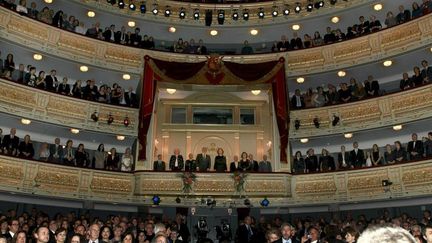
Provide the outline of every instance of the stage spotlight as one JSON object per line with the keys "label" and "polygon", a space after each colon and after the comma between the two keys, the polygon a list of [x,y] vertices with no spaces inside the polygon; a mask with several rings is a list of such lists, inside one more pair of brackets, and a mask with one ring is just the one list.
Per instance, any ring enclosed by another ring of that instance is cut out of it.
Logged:
{"label": "stage spotlight", "polygon": [[285,8],[283,11],[283,14],[286,16],[290,14],[290,9],[289,8]]}
{"label": "stage spotlight", "polygon": [[317,117],[313,119],[313,123],[316,128],[319,128],[320,126],[319,120]]}
{"label": "stage spotlight", "polygon": [[237,21],[239,17],[239,15],[237,11],[238,10],[235,10],[232,15],[232,19],[235,21]]}
{"label": "stage spotlight", "polygon": [[175,200],[176,203],[180,204],[181,202],[181,200],[178,196]]}
{"label": "stage spotlight", "polygon": [[152,13],[155,15],[159,14],[158,13],[158,5],[156,4],[153,5]]}
{"label": "stage spotlight", "polygon": [[385,187],[389,186],[393,184],[390,180],[386,179],[388,180],[382,180],[382,186]]}
{"label": "stage spotlight", "polygon": [[249,10],[248,9],[244,9],[243,12],[243,20],[248,21],[249,17]]}
{"label": "stage spotlight", "polygon": [[137,10],[136,9],[136,5],[134,3],[130,3],[129,5],[129,9],[133,11]]}
{"label": "stage spotlight", "polygon": [[114,120],[114,118],[110,113],[107,120],[108,125],[112,124]]}
{"label": "stage spotlight", "polygon": [[166,9],[165,10],[165,14],[164,12],[165,17],[169,17],[171,15],[171,11],[168,5]]}
{"label": "stage spotlight", "polygon": [[195,9],[193,14],[194,20],[199,20],[200,12],[199,14],[199,9]]}
{"label": "stage spotlight", "polygon": [[179,13],[179,17],[180,19],[184,19],[186,16],[186,12],[184,8],[181,8]]}
{"label": "stage spotlight", "polygon": [[98,115],[97,111],[93,112],[95,113],[92,113],[91,118],[94,122],[97,122],[99,118]]}
{"label": "stage spotlight", "polygon": [[220,10],[219,9],[218,14],[217,18],[218,22],[219,25],[223,25],[224,24],[225,16],[225,12],[224,10]]}
{"label": "stage spotlight", "polygon": [[335,5],[337,2],[337,0],[330,0],[330,4],[333,5]]}
{"label": "stage spotlight", "polygon": [[116,4],[116,0],[107,0],[107,2],[113,5]]}
{"label": "stage spotlight", "polygon": [[296,14],[300,13],[301,9],[302,10],[300,3],[297,3],[294,9],[295,13],[298,13]]}
{"label": "stage spotlight", "polygon": [[156,196],[153,196],[152,201],[154,205],[159,205],[161,201],[160,197],[158,195],[154,195]]}
{"label": "stage spotlight", "polygon": [[317,1],[319,2],[315,2],[314,6],[317,10],[318,9],[324,6],[324,1]]}
{"label": "stage spotlight", "polygon": [[213,14],[212,10],[206,10],[205,13],[205,25],[207,26],[211,26],[212,22],[213,15],[212,12]]}
{"label": "stage spotlight", "polygon": [[298,130],[299,129],[301,125],[300,120],[296,119],[295,122],[295,124],[294,125],[296,130]]}
{"label": "stage spotlight", "polygon": [[124,126],[127,127],[129,126],[130,122],[128,117],[126,116],[123,122]]}
{"label": "stage spotlight", "polygon": [[118,6],[120,9],[124,9],[125,5],[125,4],[123,0],[119,0]]}
{"label": "stage spotlight", "polygon": [[258,17],[261,19],[263,19],[265,15],[263,8],[260,8],[258,13]]}
{"label": "stage spotlight", "polygon": [[309,3],[306,8],[306,9],[308,12],[312,12],[313,8],[314,7],[312,3]]}
{"label": "stage spotlight", "polygon": [[272,11],[272,15],[273,17],[277,17],[278,15],[278,10],[277,6],[274,6]]}
{"label": "stage spotlight", "polygon": [[335,115],[333,116],[332,125],[335,126],[339,123],[340,119],[338,116]]}
{"label": "stage spotlight", "polygon": [[140,12],[144,14],[146,13],[146,5],[145,4],[141,4],[140,7]]}
{"label": "stage spotlight", "polygon": [[261,206],[266,207],[270,204],[269,200],[266,198],[265,198],[260,202]]}

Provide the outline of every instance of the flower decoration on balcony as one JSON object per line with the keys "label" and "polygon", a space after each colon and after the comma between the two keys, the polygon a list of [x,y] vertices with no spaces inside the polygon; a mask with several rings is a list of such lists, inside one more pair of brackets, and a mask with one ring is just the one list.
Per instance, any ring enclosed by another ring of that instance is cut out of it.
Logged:
{"label": "flower decoration on balcony", "polygon": [[191,193],[193,190],[193,185],[196,181],[196,174],[192,172],[183,172],[180,176],[182,180],[183,184],[183,189],[181,190],[185,193]]}
{"label": "flower decoration on balcony", "polygon": [[245,187],[244,187],[248,174],[243,172],[235,171],[232,176],[232,177],[234,181],[234,187],[236,192],[240,194],[245,191]]}

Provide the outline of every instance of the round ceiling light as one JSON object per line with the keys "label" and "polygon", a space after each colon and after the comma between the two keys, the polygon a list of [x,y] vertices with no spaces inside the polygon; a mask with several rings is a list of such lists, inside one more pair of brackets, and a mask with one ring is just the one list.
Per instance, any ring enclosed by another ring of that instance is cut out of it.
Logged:
{"label": "round ceiling light", "polygon": [[78,129],[72,128],[71,127],[70,132],[74,134],[77,134],[81,131]]}
{"label": "round ceiling light", "polygon": [[210,35],[215,36],[219,33],[218,32],[217,30],[211,30],[210,33]]}
{"label": "round ceiling light", "polygon": [[45,3],[50,4],[54,1],[52,0],[44,0]]}
{"label": "round ceiling light", "polygon": [[172,95],[172,94],[176,93],[176,89],[168,88],[166,89],[167,93]]}
{"label": "round ceiling light", "polygon": [[251,93],[256,96],[260,94],[261,92],[261,90],[251,90]]}
{"label": "round ceiling light", "polygon": [[176,28],[173,26],[172,26],[168,28],[168,31],[171,33],[175,33],[176,32]]}
{"label": "round ceiling light", "polygon": [[345,77],[346,76],[346,72],[343,70],[341,70],[337,72],[337,75],[340,77]]}
{"label": "round ceiling light", "polygon": [[345,138],[349,139],[353,137],[353,134],[351,133],[345,133],[344,136]]}
{"label": "round ceiling light", "polygon": [[87,66],[83,65],[81,66],[80,67],[80,71],[83,72],[87,72],[89,69]]}
{"label": "round ceiling light", "polygon": [[296,31],[300,30],[300,25],[298,24],[294,24],[293,26],[292,24],[292,28],[295,32]]}
{"label": "round ceiling light", "polygon": [[394,127],[393,125],[393,130],[398,131],[399,131],[404,127],[401,125],[395,125]]}
{"label": "round ceiling light", "polygon": [[297,83],[302,84],[300,83],[304,83],[305,79],[304,77],[299,77],[296,79]]}
{"label": "round ceiling light", "polygon": [[391,60],[387,60],[383,62],[383,65],[386,67],[390,67],[393,63]]}
{"label": "round ceiling light", "polygon": [[121,141],[125,140],[125,136],[121,135],[117,135],[116,139],[117,137],[117,140]]}
{"label": "round ceiling light", "polygon": [[310,140],[307,138],[303,138],[299,140],[301,141],[299,142],[304,143],[306,143]]}
{"label": "round ceiling light", "polygon": [[43,56],[41,54],[37,54],[37,53],[33,55],[33,59],[39,61],[43,59]]}
{"label": "round ceiling light", "polygon": [[87,12],[87,16],[91,18],[94,18],[95,16],[95,12],[90,10],[90,11]]}
{"label": "round ceiling light", "polygon": [[21,119],[21,123],[25,125],[29,125],[31,122],[31,120],[23,118]]}
{"label": "round ceiling light", "polygon": [[375,11],[379,11],[383,9],[383,5],[380,3],[376,4],[375,4],[373,8],[374,8]]}
{"label": "round ceiling light", "polygon": [[256,29],[252,29],[251,31],[250,29],[250,34],[254,36],[258,34],[258,30]]}
{"label": "round ceiling light", "polygon": [[135,21],[128,21],[128,26],[131,27],[135,27],[136,25]]}
{"label": "round ceiling light", "polygon": [[122,78],[125,80],[130,80],[131,78],[130,74],[123,74]]}
{"label": "round ceiling light", "polygon": [[341,19],[337,16],[335,16],[331,18],[331,22],[335,24],[339,22],[340,20]]}

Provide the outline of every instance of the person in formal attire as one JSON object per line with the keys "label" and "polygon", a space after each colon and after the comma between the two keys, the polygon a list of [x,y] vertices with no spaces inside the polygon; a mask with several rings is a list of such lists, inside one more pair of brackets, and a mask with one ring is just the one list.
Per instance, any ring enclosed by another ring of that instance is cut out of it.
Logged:
{"label": "person in formal attire", "polygon": [[358,148],[358,142],[354,142],[353,145],[353,149],[350,153],[350,160],[354,168],[360,168],[365,166],[365,156],[363,150]]}
{"label": "person in formal attire", "polygon": [[291,47],[291,46],[285,35],[282,35],[281,38],[281,42],[280,40],[277,44],[277,50],[280,52],[288,51]]}
{"label": "person in formal attire", "polygon": [[226,158],[224,155],[224,151],[222,148],[218,148],[217,151],[217,156],[215,157],[214,164],[214,170],[217,172],[226,172],[227,170],[227,165]]}
{"label": "person in formal attire", "polygon": [[237,238],[236,242],[239,243],[248,243],[252,241],[254,234],[257,232],[254,232],[254,229],[251,224],[252,224],[252,220],[250,216],[246,216],[243,221],[243,224],[240,225],[237,230]]}
{"label": "person in formal attire", "polygon": [[8,222],[8,230],[6,234],[4,235],[7,239],[12,240],[15,235],[18,231],[20,226],[19,223],[20,222],[16,219],[13,219]]}
{"label": "person in formal attire", "polygon": [[188,160],[186,160],[185,165],[185,171],[194,172],[196,171],[197,167],[196,160],[194,158],[192,153],[189,153],[188,158]]}
{"label": "person in formal attire", "polygon": [[238,155],[234,155],[233,157],[233,161],[230,164],[230,172],[238,171],[239,169],[239,160]]}
{"label": "person in formal attire", "polygon": [[423,83],[424,85],[424,83],[420,68],[417,66],[416,65],[413,69],[414,73],[411,79],[412,81],[412,85],[413,83],[414,87],[418,87],[422,85]]}
{"label": "person in formal attire", "polygon": [[[25,72],[25,68],[24,64],[19,64],[19,68],[18,69],[13,71],[12,76],[12,80],[17,82],[22,83],[24,82],[24,78],[26,73]],[[0,70],[1,72],[1,68]]]}
{"label": "person in formal attire", "polygon": [[407,153],[408,151],[409,159],[412,160],[418,160],[422,158],[424,151],[423,142],[420,140],[418,140],[418,135],[415,133],[413,133],[411,137],[412,137],[412,141],[408,142]]}
{"label": "person in formal attire", "polygon": [[140,34],[139,35],[140,31],[140,28],[136,27],[134,32],[130,37],[130,39],[131,45],[135,46],[139,46],[141,43],[142,38]]}
{"label": "person in formal attire", "polygon": [[50,91],[54,92],[57,91],[59,84],[58,80],[56,76],[56,71],[54,68],[52,71],[51,69],[50,75],[48,75],[45,77],[46,87],[47,90]]}
{"label": "person in formal attire", "polygon": [[280,228],[280,232],[282,236],[279,240],[273,242],[276,243],[299,243],[293,235],[293,227],[288,223],[286,222],[282,224]]}
{"label": "person in formal attire", "polygon": [[117,31],[114,36],[114,39],[115,43],[122,44],[127,44],[129,41],[129,37],[127,33],[126,28],[125,26],[122,26],[120,31]]}
{"label": "person in formal attire", "polygon": [[103,36],[105,41],[111,42],[115,42],[115,34],[116,36],[115,26],[113,23],[107,30],[103,32]]}
{"label": "person in formal attire", "polygon": [[359,232],[353,228],[351,227],[347,227],[344,229],[345,233],[345,239],[346,243],[355,243],[359,236]]}
{"label": "person in formal attire", "polygon": [[63,151],[63,163],[66,165],[74,165],[75,161],[75,152],[72,147],[73,146],[73,142],[72,140],[68,140],[66,143],[65,147]]}
{"label": "person in formal attire", "polygon": [[300,109],[305,107],[305,103],[304,99],[301,94],[299,89],[296,89],[294,94],[291,99],[291,105],[292,109]]}
{"label": "person in formal attire", "polygon": [[124,93],[124,96],[125,102],[127,106],[133,107],[137,106],[137,96],[132,86]]}
{"label": "person in formal attire", "polygon": [[401,81],[400,82],[400,89],[402,90],[406,90],[411,88],[415,86],[414,85],[412,82],[411,78],[409,78],[408,73],[404,72],[403,75],[403,77]]}
{"label": "person in formal attire", "polygon": [[280,232],[281,231],[277,228],[272,228],[268,230],[267,229],[266,236],[266,243],[271,243],[280,242],[279,240],[281,239]]}
{"label": "person in formal attire", "polygon": [[374,144],[372,148],[371,155],[372,164],[375,166],[384,164],[383,163],[383,158],[381,153],[377,144]]}
{"label": "person in formal attire", "polygon": [[334,158],[329,154],[328,150],[324,149],[322,149],[322,152],[320,157],[319,158],[319,163],[320,171],[322,172],[335,170],[336,169],[334,161]]}
{"label": "person in formal attire", "polygon": [[388,144],[385,146],[384,159],[384,164],[394,164],[395,162],[395,155],[390,144]]}
{"label": "person in formal attire", "polygon": [[70,89],[70,84],[69,86],[67,77],[64,77],[62,82],[59,86],[57,90],[58,93],[64,95],[70,95],[71,90]]}
{"label": "person in formal attire", "polygon": [[38,159],[42,161],[48,161],[48,159],[50,156],[50,152],[48,143],[44,142],[45,143],[42,143],[39,149],[38,154]]}
{"label": "person in formal attire", "polygon": [[397,23],[400,24],[404,23],[410,20],[411,18],[411,13],[410,11],[405,9],[403,5],[398,6],[399,12],[396,17]]}
{"label": "person in formal attire", "polygon": [[66,241],[67,235],[67,229],[66,229],[62,227],[61,227],[56,230],[54,235],[55,243],[64,243]]}
{"label": "person in formal attire", "polygon": [[51,162],[56,163],[60,163],[61,159],[62,157],[63,159],[63,148],[60,144],[60,138],[55,138],[54,143],[49,146],[50,153],[50,157],[47,159]]}
{"label": "person in formal attire", "polygon": [[36,228],[33,234],[34,239],[35,239],[34,243],[48,243],[49,241],[49,231],[48,227],[44,226],[40,226]]}
{"label": "person in formal attire", "polygon": [[115,148],[111,148],[110,152],[108,154],[106,162],[106,169],[109,170],[115,170],[119,169],[119,165],[120,159],[117,153]]}
{"label": "person in formal attire", "polygon": [[56,220],[50,220],[48,225],[50,238],[49,239],[49,243],[56,243],[55,234],[55,233],[58,228],[58,226]]}
{"label": "person in formal attire", "polygon": [[307,153],[305,161],[306,169],[306,173],[317,172],[319,171],[319,165],[317,156],[314,153],[314,148],[313,150],[312,148],[308,150]]}
{"label": "person in formal attire", "polygon": [[174,149],[174,153],[170,158],[169,165],[169,169],[173,171],[180,171],[183,169],[184,165],[184,161],[182,156],[180,153],[179,147]]}
{"label": "person in formal attire", "polygon": [[407,154],[400,141],[397,141],[394,143],[395,147],[394,154],[396,164],[397,163],[403,162],[407,161]]}
{"label": "person in formal attire", "polygon": [[341,146],[341,150],[338,154],[338,160],[337,169],[344,169],[353,168],[353,165],[351,164],[350,157],[349,153],[346,150],[345,146],[343,145]]}
{"label": "person in formal attire", "polygon": [[25,135],[24,140],[19,144],[18,151],[19,158],[20,157],[27,159],[32,159],[34,155],[35,151],[34,150],[33,144],[30,139],[30,135]]}
{"label": "person in formal attire", "polygon": [[19,139],[16,135],[16,128],[11,128],[10,130],[10,134],[3,137],[2,144],[2,149],[3,153],[9,155],[16,156],[18,155]]}
{"label": "person in formal attire", "polygon": [[103,169],[105,168],[105,164],[107,156],[107,154],[104,149],[104,144],[100,144],[97,149],[94,153],[93,161],[93,165],[92,167],[96,169]]}
{"label": "person in formal attire", "polygon": [[432,156],[432,132],[429,132],[428,135],[427,139],[424,143],[424,156],[428,158]]}
{"label": "person in formal attire", "polygon": [[[185,220],[187,218],[179,213],[177,214],[176,215],[176,221],[175,219],[177,231],[179,238],[181,238],[183,242],[187,243],[188,241],[189,243],[190,233],[188,227]],[[177,240],[176,242],[178,242]]]}
{"label": "person in formal attire", "polygon": [[251,166],[251,169],[250,170],[254,172],[257,172],[259,168],[258,162],[255,160],[254,159],[252,154],[250,152],[248,156]]}
{"label": "person in formal attire", "polygon": [[423,60],[421,63],[421,64],[423,68],[421,72],[422,77],[423,79],[423,83],[427,83],[431,81],[432,81],[432,67],[429,67],[428,62],[429,61]]}
{"label": "person in formal attire", "polygon": [[196,158],[197,166],[197,170],[201,172],[204,172],[209,170],[211,165],[211,160],[210,155],[207,154],[207,147],[203,147],[202,149],[202,153],[198,154]]}
{"label": "person in formal attire", "polygon": [[133,157],[131,154],[131,150],[130,148],[126,148],[124,153],[121,158],[120,167],[120,171],[128,172],[132,171],[132,170],[134,163]]}
{"label": "person in formal attire", "polygon": [[266,154],[263,155],[263,160],[259,162],[259,167],[258,171],[261,172],[272,172],[272,167],[271,162],[266,159],[268,159]]}
{"label": "person in formal attire", "polygon": [[301,174],[306,173],[306,165],[302,155],[301,151],[297,151],[295,154],[293,162],[292,172],[294,173]]}
{"label": "person in formal attire", "polygon": [[88,155],[86,151],[85,152],[84,144],[79,144],[77,149],[75,152],[75,166],[84,168],[88,166]]}
{"label": "person in formal attire", "polygon": [[250,171],[252,167],[252,165],[248,158],[248,154],[246,152],[242,152],[241,157],[238,168],[239,171]]}
{"label": "person in formal attire", "polygon": [[154,161],[153,166],[153,170],[156,171],[164,171],[166,170],[166,166],[164,161],[162,159],[162,154],[158,154],[157,159],[158,160]]}
{"label": "person in formal attire", "polygon": [[308,230],[308,234],[303,236],[301,239],[301,243],[321,243],[320,237],[320,233],[319,229],[314,226],[310,226]]}

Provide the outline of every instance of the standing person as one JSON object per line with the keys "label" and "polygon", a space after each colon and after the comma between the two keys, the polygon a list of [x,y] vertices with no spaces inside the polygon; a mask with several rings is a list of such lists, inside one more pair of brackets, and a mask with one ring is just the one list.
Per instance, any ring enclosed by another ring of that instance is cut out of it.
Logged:
{"label": "standing person", "polygon": [[122,156],[121,161],[121,171],[129,172],[132,171],[132,168],[134,164],[133,157],[131,154],[131,152],[130,148],[126,148],[125,152]]}
{"label": "standing person", "polygon": [[96,169],[104,169],[105,167],[106,157],[107,159],[107,154],[104,149],[104,144],[100,144],[97,149],[94,153],[93,163],[93,167]]}
{"label": "standing person", "polygon": [[259,167],[258,171],[261,172],[272,172],[272,167],[271,162],[267,160],[267,156],[265,153],[263,156],[263,160],[259,162]]}
{"label": "standing person", "polygon": [[95,223],[91,225],[90,226],[87,233],[88,237],[88,243],[99,243],[100,228],[99,224]]}
{"label": "standing person", "polygon": [[257,161],[253,159],[253,155],[251,153],[248,155],[249,159],[249,160],[251,164],[251,168],[250,170],[254,172],[257,172],[259,168],[258,163]]}
{"label": "standing person", "polygon": [[254,232],[254,228],[251,226],[252,220],[250,216],[246,216],[243,221],[243,224],[238,227],[237,234],[237,238],[236,242],[241,243],[250,243],[253,236],[256,232]]}
{"label": "standing person", "polygon": [[180,171],[183,169],[184,165],[184,161],[182,156],[180,153],[179,147],[174,149],[174,153],[171,157],[169,163],[169,169],[173,171]]}
{"label": "standing person", "polygon": [[188,158],[188,160],[186,160],[185,165],[185,171],[195,172],[197,170],[197,166],[196,161],[193,157],[193,154],[191,153],[189,153]]}
{"label": "standing person", "polygon": [[292,172],[295,173],[301,174],[306,173],[306,167],[305,162],[301,153],[301,151],[297,151],[295,154],[293,163]]}
{"label": "standing person", "polygon": [[153,170],[156,171],[164,171],[166,170],[166,166],[164,161],[162,159],[162,154],[158,154],[157,159],[158,160],[154,161],[153,166]]}
{"label": "standing person", "polygon": [[119,157],[117,153],[115,148],[111,148],[110,153],[108,155],[106,163],[107,170],[116,170],[118,169],[119,161]]}
{"label": "standing person", "polygon": [[239,170],[239,160],[238,155],[234,155],[233,160],[234,161],[230,163],[230,172],[233,172]]}
{"label": "standing person", "polygon": [[358,148],[358,142],[354,142],[353,145],[353,149],[350,153],[350,158],[351,162],[355,169],[356,168],[360,168],[365,166],[365,156],[363,150]]}
{"label": "standing person", "polygon": [[412,160],[418,160],[422,158],[424,151],[423,142],[420,140],[418,140],[418,135],[415,133],[413,133],[412,136],[412,141],[408,142],[407,151],[409,155],[409,159]]}
{"label": "standing person", "polygon": [[63,156],[63,148],[60,144],[60,138],[55,138],[55,143],[50,145],[49,147],[50,155],[48,159],[51,162],[56,163],[60,163],[60,161]]}
{"label": "standing person", "polygon": [[242,152],[241,157],[238,168],[239,171],[249,171],[252,167],[252,166],[248,158],[248,154],[246,152]]}
{"label": "standing person", "polygon": [[224,155],[224,150],[222,148],[218,148],[217,151],[217,156],[215,158],[214,166],[214,170],[217,172],[226,172],[227,170],[226,157]]}
{"label": "standing person", "polygon": [[210,155],[207,154],[207,147],[202,147],[202,153],[198,154],[196,158],[197,166],[197,171],[204,172],[209,170],[211,165],[211,160]]}

